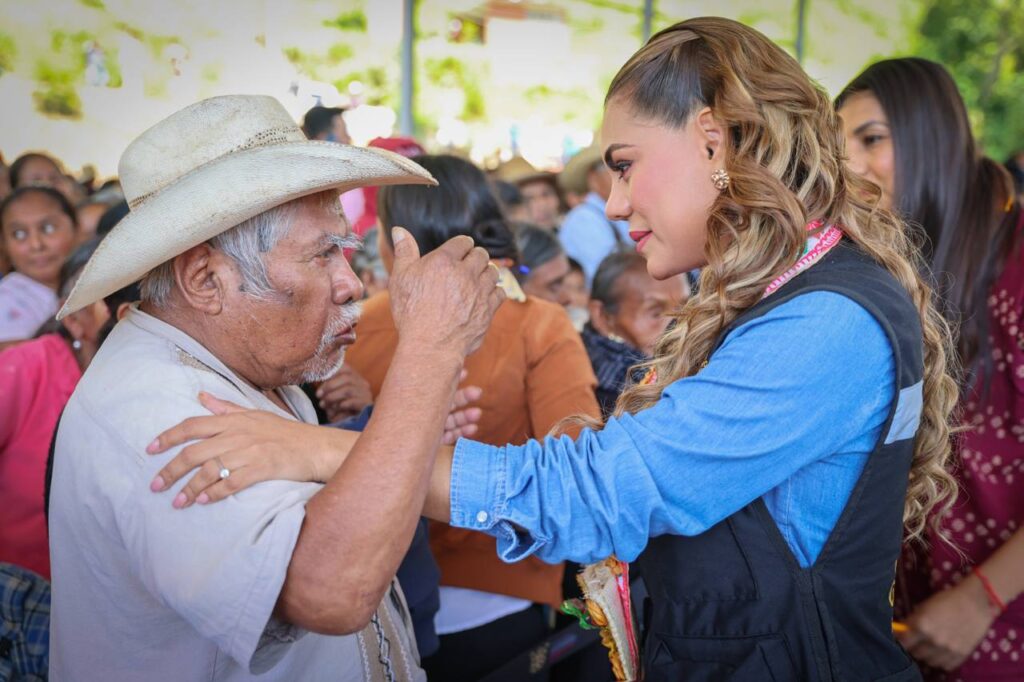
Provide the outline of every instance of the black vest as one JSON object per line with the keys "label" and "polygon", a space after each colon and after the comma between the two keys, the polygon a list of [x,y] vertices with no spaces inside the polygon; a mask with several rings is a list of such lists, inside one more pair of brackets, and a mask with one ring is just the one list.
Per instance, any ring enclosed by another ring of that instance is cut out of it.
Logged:
{"label": "black vest", "polygon": [[[770,682],[845,680],[920,680],[919,670],[893,637],[891,591],[902,538],[904,500],[919,414],[923,365],[923,344],[919,316],[907,293],[888,272],[845,241],[815,265],[736,319],[719,337],[718,346],[733,329],[804,293],[829,290],[847,296],[872,314],[884,330],[894,352],[898,389],[879,439],[837,523],[812,568],[801,569],[761,498],[696,537],[669,535],[654,538],[636,563],[649,592],[644,615],[643,663],[647,682],[667,680]],[[821,362],[823,371],[845,359],[828,356],[827,349],[808,348],[807,362]]]}

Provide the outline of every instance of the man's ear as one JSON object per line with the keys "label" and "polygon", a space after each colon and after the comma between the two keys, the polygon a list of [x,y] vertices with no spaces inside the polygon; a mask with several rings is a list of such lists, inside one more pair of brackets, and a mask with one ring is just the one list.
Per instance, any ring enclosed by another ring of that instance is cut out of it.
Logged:
{"label": "man's ear", "polygon": [[232,260],[205,242],[188,250],[174,259],[173,266],[174,276],[181,295],[188,306],[210,315],[220,314],[225,304],[229,287],[240,285]]}
{"label": "man's ear", "polygon": [[603,336],[608,336],[612,331],[612,325],[606,313],[603,302],[592,299],[588,301],[589,321],[591,325],[597,332]]}
{"label": "man's ear", "polygon": [[701,140],[701,145],[708,160],[720,161],[721,156],[724,152],[724,130],[720,123],[716,120],[712,111],[709,107],[705,107],[696,113],[695,122],[696,128]]}

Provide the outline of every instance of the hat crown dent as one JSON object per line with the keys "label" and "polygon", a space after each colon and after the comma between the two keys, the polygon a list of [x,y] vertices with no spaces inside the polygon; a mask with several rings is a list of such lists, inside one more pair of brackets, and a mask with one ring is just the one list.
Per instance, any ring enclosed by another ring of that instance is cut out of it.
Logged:
{"label": "hat crown dent", "polygon": [[127,146],[119,162],[119,176],[126,200],[133,209],[149,197],[196,169],[234,152],[277,143],[303,141],[307,138],[279,101],[272,97],[259,95],[229,95],[206,99],[178,111],[148,129]]}

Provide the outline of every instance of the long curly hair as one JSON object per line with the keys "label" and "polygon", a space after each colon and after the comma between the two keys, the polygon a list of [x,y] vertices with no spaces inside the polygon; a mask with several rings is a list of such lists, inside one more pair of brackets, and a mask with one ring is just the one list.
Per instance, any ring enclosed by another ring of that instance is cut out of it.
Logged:
{"label": "long curly hair", "polygon": [[706,265],[702,271],[698,293],[673,315],[674,323],[658,343],[653,360],[640,367],[654,371],[654,382],[629,386],[619,398],[614,414],[635,413],[655,404],[668,384],[698,372],[708,358],[719,335],[734,319],[761,299],[766,286],[799,259],[806,241],[805,225],[815,219],[842,226],[847,237],[888,271],[904,286],[920,315],[924,342],[924,403],[906,495],[904,518],[907,537],[919,538],[929,512],[938,505],[950,505],[957,486],[945,467],[951,451],[950,422],[958,390],[953,374],[950,330],[934,303],[918,247],[897,215],[879,208],[880,190],[846,168],[844,137],[829,97],[809,79],[796,61],[756,30],[725,18],[695,18],[659,32],[623,66],[611,83],[605,102],[627,105],[636,116],[678,129],[705,106],[727,132],[724,162],[732,183],[714,202],[707,222]]}

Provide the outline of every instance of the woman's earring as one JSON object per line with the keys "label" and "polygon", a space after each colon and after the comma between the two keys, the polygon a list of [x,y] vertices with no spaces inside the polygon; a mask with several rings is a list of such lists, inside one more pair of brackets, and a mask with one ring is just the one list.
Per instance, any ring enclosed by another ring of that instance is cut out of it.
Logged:
{"label": "woman's earring", "polygon": [[723,191],[729,187],[731,179],[728,173],[723,169],[718,169],[711,174],[712,181],[716,189]]}
{"label": "woman's earring", "polygon": [[72,343],[72,348],[76,351],[80,350],[82,347],[82,342],[78,339],[74,339]]}

